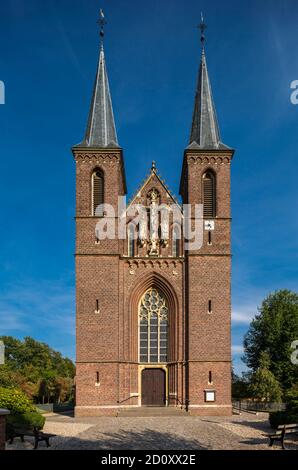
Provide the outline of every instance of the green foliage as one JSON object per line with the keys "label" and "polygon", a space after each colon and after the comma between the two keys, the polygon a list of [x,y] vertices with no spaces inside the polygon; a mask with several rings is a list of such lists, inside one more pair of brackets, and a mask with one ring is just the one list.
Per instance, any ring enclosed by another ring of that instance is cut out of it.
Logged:
{"label": "green foliage", "polygon": [[73,391],[73,380],[75,373],[75,367],[71,360],[67,358],[63,358],[60,353],[50,348],[47,344],[39,342],[28,336],[22,341],[9,336],[2,336],[0,339],[5,343],[5,365],[0,365],[0,387],[16,387],[21,389],[30,397],[39,402],[59,402],[71,399]]}
{"label": "green foliage", "polygon": [[240,377],[233,373],[232,378],[232,396],[234,400],[236,400],[247,399],[250,395],[250,384],[248,379],[246,375],[242,373],[242,377]]}
{"label": "green foliage", "polygon": [[34,427],[40,430],[44,427],[45,419],[38,411],[33,412],[29,412],[18,414],[8,415],[6,419],[6,438],[8,439],[13,436],[14,430],[20,429],[25,430],[32,431]]}
{"label": "green foliage", "polygon": [[0,408],[8,409],[13,414],[19,413],[32,412],[36,410],[32,403],[26,395],[26,394],[19,390],[15,388],[6,388],[0,387]]}
{"label": "green foliage", "polygon": [[25,337],[23,341],[14,338],[9,336],[2,336],[0,339],[5,343],[5,361],[12,371],[23,371],[27,377],[32,379],[35,382],[37,378],[41,376],[44,371],[54,371],[57,376],[68,377],[73,378],[75,374],[75,367],[71,360],[67,358],[63,358],[61,354],[48,346],[47,344],[39,342],[30,337]]}
{"label": "green foliage", "polygon": [[262,352],[260,356],[260,365],[256,371],[256,372],[252,374],[250,388],[251,396],[255,399],[260,401],[271,402],[280,402],[282,394],[280,386],[273,374],[269,369],[270,365],[270,361],[268,353]]}
{"label": "green foliage", "polygon": [[268,296],[263,302],[258,314],[251,323],[248,332],[245,337],[244,344],[245,353],[243,359],[250,369],[256,372],[260,366],[261,353],[266,350],[269,360],[269,364],[268,368],[280,384],[283,390],[286,390],[298,383],[298,369],[297,365],[292,364],[290,359],[292,354],[291,343],[298,338],[298,294],[287,290],[280,290]]}
{"label": "green foliage", "polygon": [[15,375],[6,364],[1,364],[0,367],[0,386],[3,387],[9,388],[10,387],[17,387],[18,385]]}
{"label": "green foliage", "polygon": [[288,424],[294,424],[298,423],[298,409],[296,412],[292,411],[281,411],[273,412],[269,414],[269,421],[272,428],[276,429],[279,425]]}
{"label": "green foliage", "polygon": [[298,384],[295,384],[291,389],[287,390],[284,396],[286,404],[288,409],[296,409],[296,407],[298,412]]}

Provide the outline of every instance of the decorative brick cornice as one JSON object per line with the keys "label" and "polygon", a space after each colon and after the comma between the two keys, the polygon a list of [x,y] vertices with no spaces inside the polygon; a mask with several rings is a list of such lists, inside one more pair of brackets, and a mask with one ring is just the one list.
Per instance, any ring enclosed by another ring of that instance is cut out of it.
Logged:
{"label": "decorative brick cornice", "polygon": [[97,154],[98,153],[77,153],[79,154],[75,154],[75,160],[78,162],[86,163],[104,164],[119,163],[121,160],[121,155],[119,152],[118,154],[112,153],[104,153],[106,154],[101,153]]}
{"label": "decorative brick cornice", "polygon": [[218,156],[218,155],[214,156],[194,155],[187,155],[187,162],[190,164],[213,164],[217,165],[226,164],[230,164],[232,159],[231,155],[227,156],[227,155]]}
{"label": "decorative brick cornice", "polygon": [[[159,269],[163,270],[170,269],[175,270],[177,267],[182,265],[184,261],[184,259],[172,259],[174,260],[168,259],[131,259],[126,261],[126,263],[125,263],[129,270],[129,272],[135,271],[135,269],[143,268],[147,269],[148,268]],[[174,275],[174,270],[173,273]]]}

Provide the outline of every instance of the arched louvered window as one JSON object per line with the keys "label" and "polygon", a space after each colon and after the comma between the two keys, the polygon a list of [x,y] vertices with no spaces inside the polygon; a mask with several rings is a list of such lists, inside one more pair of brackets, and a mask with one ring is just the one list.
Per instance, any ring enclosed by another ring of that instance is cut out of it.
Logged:
{"label": "arched louvered window", "polygon": [[172,237],[172,253],[173,257],[179,257],[180,255],[180,247],[181,231],[180,227],[176,225],[173,226]]}
{"label": "arched louvered window", "polygon": [[131,224],[128,227],[128,255],[129,257],[133,257],[135,254],[135,226]]}
{"label": "arched louvered window", "polygon": [[203,190],[203,213],[205,218],[211,218],[216,217],[216,179],[214,173],[211,171],[207,171],[203,176],[202,182]]}
{"label": "arched louvered window", "polygon": [[166,300],[162,293],[158,290],[154,288],[150,288],[143,296],[140,302],[139,311],[139,358],[140,362],[149,363],[162,363],[167,362],[168,354],[168,308]]}
{"label": "arched louvered window", "polygon": [[104,215],[103,213],[103,209],[102,205],[104,204],[104,178],[103,174],[101,170],[97,170],[93,173],[92,178],[92,211],[94,216],[102,217]]}

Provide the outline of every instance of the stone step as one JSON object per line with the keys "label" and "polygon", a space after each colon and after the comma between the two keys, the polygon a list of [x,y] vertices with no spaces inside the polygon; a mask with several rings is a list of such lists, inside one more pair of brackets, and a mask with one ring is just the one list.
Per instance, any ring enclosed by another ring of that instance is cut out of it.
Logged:
{"label": "stone step", "polygon": [[119,410],[117,416],[120,417],[152,417],[175,416],[189,416],[189,413],[179,407],[147,407],[141,406],[143,407],[138,407],[124,408]]}

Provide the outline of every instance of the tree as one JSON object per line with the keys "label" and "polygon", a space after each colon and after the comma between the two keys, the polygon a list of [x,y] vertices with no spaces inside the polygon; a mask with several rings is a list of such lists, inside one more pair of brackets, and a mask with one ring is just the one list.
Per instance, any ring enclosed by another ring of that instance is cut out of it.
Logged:
{"label": "tree", "polygon": [[242,377],[239,376],[234,373],[232,375],[232,395],[233,399],[237,400],[241,400],[246,399],[250,396],[249,383],[248,377],[247,377],[245,373],[242,373]]}
{"label": "tree", "polygon": [[56,377],[55,380],[54,398],[55,402],[59,403],[71,400],[73,397],[73,380],[69,378],[61,377]]}
{"label": "tree", "polygon": [[288,290],[281,290],[269,295],[263,302],[258,313],[251,323],[244,340],[244,355],[243,360],[253,372],[257,371],[261,364],[261,352],[266,351],[268,355],[269,361],[268,371],[272,373],[285,391],[295,385],[298,381],[298,366],[291,363],[291,343],[298,338],[298,294]]}
{"label": "tree", "polygon": [[63,401],[72,397],[73,380],[75,373],[75,367],[72,361],[67,358],[63,358],[60,352],[54,350],[44,343],[39,342],[28,336],[22,341],[9,336],[4,336],[0,338],[5,343],[5,365],[0,365],[0,386],[9,387],[16,387],[22,390],[32,399],[46,401]]}
{"label": "tree", "polygon": [[256,371],[256,372],[252,374],[251,379],[250,389],[251,395],[254,399],[267,402],[281,402],[281,395],[282,395],[280,386],[273,374],[269,369],[270,365],[270,359],[268,353],[262,352],[260,356],[260,365]]}
{"label": "tree", "polygon": [[0,367],[0,387],[6,388],[15,387],[18,385],[16,380],[14,374],[7,365],[3,364],[1,364]]}

